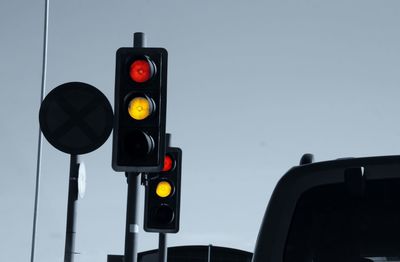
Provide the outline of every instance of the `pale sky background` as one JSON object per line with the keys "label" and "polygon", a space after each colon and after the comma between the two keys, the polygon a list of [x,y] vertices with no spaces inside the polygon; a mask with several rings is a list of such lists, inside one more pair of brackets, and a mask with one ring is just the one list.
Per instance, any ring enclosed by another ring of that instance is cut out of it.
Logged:
{"label": "pale sky background", "polygon": [[[96,86],[113,102],[115,65],[115,51],[120,47],[132,46],[132,32],[143,31],[148,35],[148,46],[167,48],[169,56],[167,131],[173,134],[172,145],[183,149],[181,232],[169,236],[169,245],[212,244],[252,251],[264,211],[276,182],[291,166],[296,165],[303,153],[312,152],[318,161],[350,156],[392,155],[400,153],[400,49],[400,1],[343,0],[327,1],[243,1],[189,0],[147,1],[50,0],[47,92],[64,82],[81,81]],[[29,261],[32,229],[42,54],[44,1],[2,0],[0,4],[0,115],[1,119],[0,140],[1,177],[0,188],[0,261]],[[79,202],[76,250],[81,253],[76,262],[106,261],[107,254],[123,254],[126,198],[126,182],[123,174],[114,172],[111,167],[111,137],[101,149],[83,156],[87,171],[87,189],[85,198]],[[63,262],[68,180],[69,156],[57,151],[44,141],[36,262]],[[141,198],[139,252],[158,247],[157,234],[143,233],[143,198]]]}

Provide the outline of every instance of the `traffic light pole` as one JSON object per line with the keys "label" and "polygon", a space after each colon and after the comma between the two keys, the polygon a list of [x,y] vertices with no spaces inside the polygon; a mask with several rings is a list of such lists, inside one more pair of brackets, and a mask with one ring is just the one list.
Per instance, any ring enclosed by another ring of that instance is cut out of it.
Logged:
{"label": "traffic light pole", "polygon": [[128,172],[126,173],[128,186],[127,207],[126,220],[125,241],[125,245],[124,262],[137,262],[137,237],[139,229],[137,222],[137,210],[139,194],[139,173]]}
{"label": "traffic light pole", "polygon": [[[125,237],[125,241],[124,262],[137,262],[137,237],[139,229],[137,222],[137,208],[138,204],[139,192],[140,178],[139,173],[131,172],[126,172],[127,182],[128,186],[126,220]],[[144,33],[134,33],[134,37],[133,42],[134,47],[145,47],[145,37]]]}
{"label": "traffic light pole", "polygon": [[165,233],[159,233],[159,258],[158,262],[167,262],[168,251],[167,248],[167,234]]}
{"label": "traffic light pole", "polygon": [[67,219],[66,232],[65,247],[65,251],[64,262],[74,262],[75,246],[76,220],[76,211],[78,202],[78,187],[79,165],[79,157],[76,155],[70,155],[70,168],[69,185],[68,196]]}
{"label": "traffic light pole", "polygon": [[[159,251],[158,262],[167,262],[168,253],[167,244],[167,234],[165,233],[159,233]],[[166,134],[166,147],[168,148],[170,145],[171,138],[171,134],[167,133],[169,134]]]}

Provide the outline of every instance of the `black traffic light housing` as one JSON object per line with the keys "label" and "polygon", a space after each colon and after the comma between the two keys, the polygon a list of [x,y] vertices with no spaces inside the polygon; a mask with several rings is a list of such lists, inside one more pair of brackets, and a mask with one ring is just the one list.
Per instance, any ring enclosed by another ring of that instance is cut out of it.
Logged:
{"label": "black traffic light housing", "polygon": [[167,89],[167,51],[162,48],[154,48],[135,47],[131,48],[119,48],[116,54],[115,106],[115,117],[114,124],[112,168],[117,171],[134,172],[157,172],[162,169],[165,152],[166,101]]}
{"label": "black traffic light housing", "polygon": [[[149,174],[148,183],[146,187],[145,196],[144,230],[148,232],[173,233],[177,233],[179,230],[180,208],[181,169],[182,153],[181,148],[167,148],[165,164],[162,172]],[[165,197],[159,197],[164,193],[162,188],[164,182],[167,186],[167,192]],[[156,192],[158,187],[161,188],[160,192]],[[169,163],[168,158],[172,159]],[[168,185],[171,185],[170,190]],[[170,194],[167,193],[171,190]]]}

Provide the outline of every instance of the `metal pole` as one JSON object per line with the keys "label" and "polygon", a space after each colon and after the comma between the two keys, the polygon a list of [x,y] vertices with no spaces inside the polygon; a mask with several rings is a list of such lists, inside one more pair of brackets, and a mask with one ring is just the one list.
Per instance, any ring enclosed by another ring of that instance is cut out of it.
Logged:
{"label": "metal pole", "polygon": [[[137,237],[139,229],[137,222],[137,211],[139,192],[140,178],[139,173],[126,172],[128,186],[127,207],[126,219],[125,238],[125,243],[124,262],[137,262]],[[133,43],[134,47],[145,47],[146,42],[144,33],[138,32],[134,34]]]}
{"label": "metal pole", "polygon": [[[159,257],[158,255],[159,260],[157,261],[162,262],[167,262],[168,253],[167,244],[167,234],[165,233],[159,233]],[[166,147],[168,148],[170,145],[171,138],[171,134],[166,133]]]}
{"label": "metal pole", "polygon": [[[34,207],[33,226],[32,235],[31,256],[30,261],[34,262],[35,256],[36,239],[37,221],[39,204],[40,182],[41,168],[42,146],[42,134],[39,128],[38,144],[37,159],[36,173],[35,196]],[[44,23],[43,48],[42,69],[41,92],[40,102],[42,102],[44,97],[46,86],[47,61],[47,55],[48,33],[48,29],[49,7],[49,0],[45,0]]]}
{"label": "metal pole", "polygon": [[159,258],[158,262],[167,262],[168,251],[167,248],[167,234],[165,233],[159,233]]}
{"label": "metal pole", "polygon": [[145,47],[146,45],[146,41],[145,34],[141,32],[138,32],[134,33],[134,40],[133,38],[134,47]]}
{"label": "metal pole", "polygon": [[65,251],[64,262],[74,262],[75,246],[76,224],[76,212],[78,201],[77,203],[78,197],[78,185],[79,163],[79,159],[77,155],[70,155],[70,168],[69,185],[68,198],[67,217],[66,232],[65,247]]}
{"label": "metal pole", "polygon": [[126,226],[125,233],[125,245],[124,262],[137,262],[137,237],[139,229],[137,222],[137,210],[139,191],[140,177],[138,173],[127,172],[128,193],[127,200]]}

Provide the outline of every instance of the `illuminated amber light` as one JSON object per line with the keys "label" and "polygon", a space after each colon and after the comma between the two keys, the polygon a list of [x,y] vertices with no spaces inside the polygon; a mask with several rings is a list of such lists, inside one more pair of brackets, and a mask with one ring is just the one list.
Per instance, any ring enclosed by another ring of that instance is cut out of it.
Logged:
{"label": "illuminated amber light", "polygon": [[162,181],[158,183],[156,190],[156,194],[160,197],[164,198],[170,196],[172,192],[172,187],[170,183],[166,181]]}
{"label": "illuminated amber light", "polygon": [[130,101],[128,108],[129,115],[134,119],[137,120],[142,120],[146,118],[151,115],[153,107],[151,102],[148,98],[142,97],[136,97]]}

